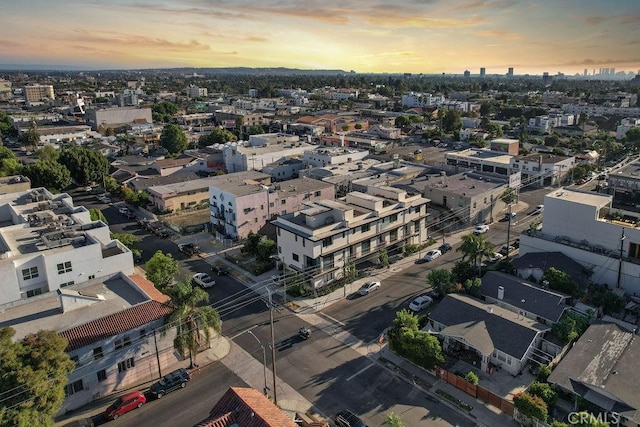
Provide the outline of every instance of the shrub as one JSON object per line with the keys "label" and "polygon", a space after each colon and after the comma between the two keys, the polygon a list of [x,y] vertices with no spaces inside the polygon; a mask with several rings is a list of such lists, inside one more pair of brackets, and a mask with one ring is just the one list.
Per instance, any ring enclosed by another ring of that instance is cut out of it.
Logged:
{"label": "shrub", "polygon": [[479,377],[472,371],[469,371],[465,377],[465,380],[470,383],[476,385],[478,385],[479,381]]}
{"label": "shrub", "polygon": [[542,383],[546,383],[548,378],[551,374],[551,370],[549,366],[547,365],[541,365],[537,376],[537,381]]}
{"label": "shrub", "polygon": [[546,403],[540,397],[531,395],[525,391],[514,396],[514,406],[524,415],[528,417],[535,418],[542,421],[546,421],[548,417],[548,409]]}
{"label": "shrub", "polygon": [[557,399],[557,394],[553,388],[547,383],[543,383],[535,381],[529,386],[527,392],[532,395],[539,397],[544,400],[548,407],[552,406],[556,403]]}

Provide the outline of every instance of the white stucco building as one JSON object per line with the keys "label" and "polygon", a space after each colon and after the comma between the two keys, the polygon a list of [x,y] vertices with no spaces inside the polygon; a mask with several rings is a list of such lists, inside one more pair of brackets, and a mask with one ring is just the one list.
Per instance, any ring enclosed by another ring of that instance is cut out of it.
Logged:
{"label": "white stucco building", "polygon": [[347,264],[368,257],[374,258],[380,249],[385,248],[390,255],[400,253],[405,244],[421,244],[427,241],[427,228],[426,224],[428,200],[417,194],[411,194],[404,190],[383,186],[385,187],[369,187],[366,192],[351,192],[342,200],[320,200],[306,204],[297,212],[281,216],[271,223],[277,228],[278,255],[287,270],[307,272],[314,287],[320,287],[342,277]]}

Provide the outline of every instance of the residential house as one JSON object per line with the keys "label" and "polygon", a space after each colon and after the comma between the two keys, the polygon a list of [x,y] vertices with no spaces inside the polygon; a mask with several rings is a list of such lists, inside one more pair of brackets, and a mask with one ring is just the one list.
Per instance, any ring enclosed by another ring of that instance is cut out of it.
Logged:
{"label": "residential house", "polygon": [[602,409],[602,413],[594,413],[602,419],[616,425],[636,426],[640,425],[640,395],[637,390],[640,379],[640,369],[638,369],[638,354],[640,354],[640,336],[612,323],[595,323],[590,325],[583,335],[575,343],[571,349],[555,368],[549,377],[548,382],[560,390],[570,394]]}
{"label": "residential house", "polygon": [[491,366],[498,366],[515,376],[524,369],[530,358],[535,357],[542,342],[544,334],[550,327],[492,303],[484,302],[465,295],[457,294],[449,294],[434,308],[429,317],[429,325],[432,331],[443,339],[443,349],[452,352],[469,352],[476,357],[478,367],[484,371],[489,371]]}
{"label": "residential house", "polygon": [[511,262],[516,271],[517,276],[529,280],[534,280],[540,283],[545,272],[550,268],[554,268],[565,273],[581,287],[584,288],[590,283],[590,272],[582,265],[564,254],[560,252],[529,252],[511,260]]}
{"label": "residential house", "polygon": [[203,161],[191,156],[182,156],[182,157],[166,159],[161,159],[155,160],[152,166],[161,176],[167,176],[177,172],[188,172],[186,171],[194,172],[206,168],[206,166]]}
{"label": "residential house", "polygon": [[617,216],[617,211],[612,208],[612,196],[564,189],[556,189],[544,197],[544,214],[541,230],[520,235],[520,254],[525,255],[530,253],[549,252],[561,252],[582,265],[588,271],[592,272],[591,277],[592,282],[621,288],[631,295],[640,293],[640,283],[637,279],[640,275],[640,228],[635,225],[640,218],[637,213],[634,221],[632,212],[625,212],[626,220]]}
{"label": "residential house", "polygon": [[390,187],[368,187],[367,192],[350,192],[341,200],[322,199],[306,202],[295,212],[282,215],[272,222],[277,231],[278,257],[286,269],[294,271],[305,272],[314,287],[318,288],[342,277],[347,266],[351,261],[356,264],[369,258],[374,259],[383,247],[391,255],[401,253],[405,244],[420,244],[427,240],[427,229],[426,224],[428,200],[417,194]]}
{"label": "residential house", "polygon": [[489,271],[482,278],[481,293],[484,300],[541,323],[550,326],[559,321],[564,312],[570,308],[571,297],[563,294],[540,287],[508,274],[496,271]]}

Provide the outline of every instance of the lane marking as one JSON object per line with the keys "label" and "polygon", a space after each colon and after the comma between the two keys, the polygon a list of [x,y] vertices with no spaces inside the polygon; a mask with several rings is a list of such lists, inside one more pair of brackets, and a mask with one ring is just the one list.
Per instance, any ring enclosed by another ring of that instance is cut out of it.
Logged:
{"label": "lane marking", "polygon": [[250,331],[259,326],[261,325],[253,325],[247,329],[234,335],[228,338],[231,340],[233,340],[235,339],[241,335]]}
{"label": "lane marking", "polygon": [[344,327],[346,324],[324,313],[320,312],[319,315],[326,318],[330,320],[334,323],[336,323]]}
{"label": "lane marking", "polygon": [[373,366],[374,366],[374,363],[371,363],[371,364],[365,367],[348,378],[346,380],[347,382],[354,378],[368,369]]}

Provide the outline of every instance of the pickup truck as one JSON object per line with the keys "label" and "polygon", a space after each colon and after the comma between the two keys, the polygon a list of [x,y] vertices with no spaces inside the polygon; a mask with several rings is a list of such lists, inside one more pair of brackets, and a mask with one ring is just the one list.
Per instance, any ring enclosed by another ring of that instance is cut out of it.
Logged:
{"label": "pickup truck", "polygon": [[193,283],[204,288],[208,288],[213,286],[215,285],[215,281],[212,277],[205,273],[195,273],[193,276]]}

